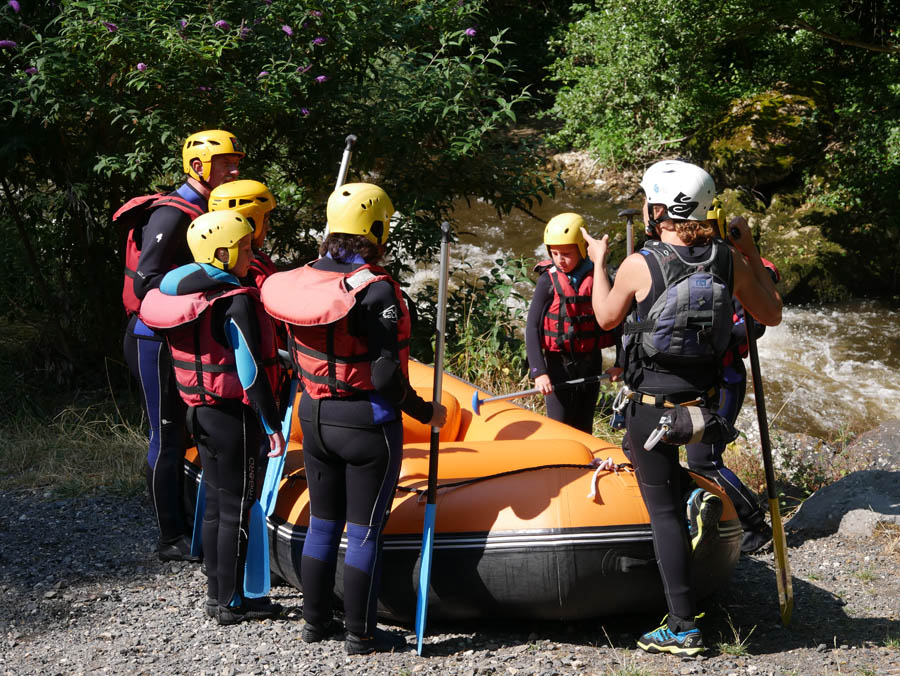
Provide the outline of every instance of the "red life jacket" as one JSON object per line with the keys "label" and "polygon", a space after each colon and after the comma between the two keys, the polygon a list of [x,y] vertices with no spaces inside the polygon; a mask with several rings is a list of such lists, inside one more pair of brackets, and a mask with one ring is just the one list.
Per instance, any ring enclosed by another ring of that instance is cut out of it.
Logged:
{"label": "red life jacket", "polygon": [[408,345],[411,329],[410,315],[399,286],[382,267],[366,264],[348,273],[324,271],[307,265],[290,271],[277,273],[266,280],[262,292],[262,299],[267,312],[276,319],[287,323],[294,360],[299,369],[305,392],[314,398],[342,398],[375,390],[371,377],[371,357],[366,339],[350,335],[348,314],[356,303],[356,296],[364,289],[377,281],[386,281],[392,284],[397,302],[399,355],[402,372],[408,377]]}
{"label": "red life jacket", "polygon": [[235,287],[226,291],[201,292],[175,296],[164,294],[158,289],[149,290],[141,306],[140,318],[150,328],[164,332],[172,355],[178,390],[182,398],[189,406],[210,405],[224,399],[240,399],[245,404],[251,404],[238,378],[234,350],[223,345],[213,337],[212,316],[212,305],[225,298],[245,293],[252,297],[260,331],[261,361],[272,391],[277,395],[280,378],[280,369],[272,322],[259,301],[259,290],[249,287]]}
{"label": "red life jacket", "polygon": [[543,319],[542,332],[542,347],[544,351],[580,355],[592,353],[615,344],[615,333],[604,331],[597,322],[592,308],[591,297],[593,285],[593,270],[587,273],[581,281],[577,292],[573,287],[567,275],[559,272],[552,262],[548,260],[537,264],[534,268],[549,275],[554,295],[549,307]]}
{"label": "red life jacket", "polygon": [[259,290],[262,286],[263,282],[270,276],[276,273],[277,269],[271,258],[265,253],[254,248],[254,253],[255,257],[250,265],[246,276],[246,280]]}
{"label": "red life jacket", "polygon": [[191,222],[205,210],[178,196],[158,193],[133,198],[117,210],[112,218],[113,222],[127,230],[127,238],[125,246],[125,264],[122,297],[124,307],[129,315],[139,312],[141,301],[134,292],[134,284],[141,248],[140,232],[149,219],[153,209],[162,206],[172,206],[179,209],[189,217]]}

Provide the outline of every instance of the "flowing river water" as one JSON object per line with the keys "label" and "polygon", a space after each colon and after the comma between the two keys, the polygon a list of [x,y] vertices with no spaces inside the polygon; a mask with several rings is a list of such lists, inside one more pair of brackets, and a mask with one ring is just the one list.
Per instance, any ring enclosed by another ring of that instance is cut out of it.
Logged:
{"label": "flowing river water", "polygon": [[[773,426],[788,432],[804,433],[830,440],[874,428],[882,422],[900,417],[900,314],[874,302],[849,300],[835,305],[786,306],[781,325],[768,329],[758,344],[769,419]],[[451,267],[464,260],[478,271],[487,271],[496,260],[519,256],[545,258],[542,236],[544,224],[530,215],[517,211],[501,220],[492,208],[482,203],[467,204],[463,201],[454,212],[459,241],[452,249]],[[535,215],[546,220],[558,213],[572,211],[582,214],[593,234],[609,233],[611,238],[624,242],[625,222],[615,214],[624,207],[639,207],[639,202],[612,204],[587,195],[576,195],[566,192],[532,210]],[[746,406],[752,406],[753,394],[749,391]],[[642,224],[639,217],[634,227],[639,234]]]}

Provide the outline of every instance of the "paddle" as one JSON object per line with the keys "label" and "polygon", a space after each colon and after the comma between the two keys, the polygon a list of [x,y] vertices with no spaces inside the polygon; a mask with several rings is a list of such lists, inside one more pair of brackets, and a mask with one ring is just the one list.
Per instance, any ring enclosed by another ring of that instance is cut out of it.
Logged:
{"label": "paddle", "polygon": [[201,470],[198,479],[198,485],[195,503],[195,509],[190,550],[190,555],[199,557],[202,553],[202,527],[203,517],[205,510],[205,499],[206,487],[203,478],[203,471]]}
{"label": "paddle", "polygon": [[[434,540],[434,529],[436,510],[436,495],[439,447],[439,428],[432,427],[430,439],[428,481],[421,554],[415,628],[417,639],[417,654],[421,657],[424,637]],[[441,224],[442,238],[441,244],[439,289],[436,322],[434,380],[433,389],[433,401],[441,403],[446,316],[450,230],[450,224],[446,221]]]}
{"label": "paddle", "polygon": [[634,251],[633,230],[633,218],[642,212],[638,209],[631,208],[620,210],[617,215],[620,217],[626,217],[626,247],[627,255],[631,255]]}
{"label": "paddle", "polygon": [[271,589],[270,572],[270,561],[267,518],[274,509],[290,436],[290,431],[294,398],[296,394],[297,380],[292,379],[288,404],[282,424],[282,434],[285,440],[285,448],[280,456],[268,459],[267,469],[259,500],[254,500],[251,507],[248,528],[248,540],[244,579],[244,596],[250,598],[258,598],[266,596]]}
{"label": "paddle", "polygon": [[[348,171],[353,148],[357,140],[356,135],[350,134],[345,138],[345,147],[343,152],[340,166],[336,182],[335,191],[345,183]],[[330,231],[327,221],[323,237],[327,237]]]}
{"label": "paddle", "polygon": [[792,584],[784,530],[781,518],[776,488],[774,471],[758,354],[756,342],[754,322],[751,316],[746,316],[745,323],[756,405],[762,452],[766,479],[767,495],[772,523],[773,539],[773,546],[775,557],[777,590],[782,622],[786,627],[790,622],[793,606]]}
{"label": "paddle", "polygon": [[[480,415],[480,408],[483,404],[496,401],[512,399],[541,393],[540,388],[533,388],[528,390],[520,391],[503,395],[499,395],[483,399],[478,398],[478,391],[473,392],[472,401],[472,409],[476,415]],[[565,388],[597,382],[609,378],[609,374],[604,373],[599,375],[584,377],[552,385],[554,391]]]}

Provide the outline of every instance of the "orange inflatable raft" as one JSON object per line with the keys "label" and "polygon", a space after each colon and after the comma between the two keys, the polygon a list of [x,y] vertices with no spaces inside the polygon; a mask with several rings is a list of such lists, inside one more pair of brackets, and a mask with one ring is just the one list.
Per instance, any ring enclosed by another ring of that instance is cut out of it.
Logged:
{"label": "orange inflatable raft", "polygon": [[[441,431],[434,549],[428,610],[432,619],[497,618],[573,619],[659,611],[665,604],[654,555],[649,520],[632,470],[620,448],[506,401],[483,403],[477,416],[469,405],[476,390],[469,384],[446,373],[443,379],[443,400],[448,409],[448,422]],[[403,623],[414,620],[428,468],[429,428],[405,416],[404,457],[397,490],[385,533],[379,613],[382,617]],[[304,475],[300,424],[294,417],[277,505],[268,523],[272,572],[302,590],[300,559],[309,516],[308,494]],[[712,485],[697,477],[698,484],[721,495],[726,506],[718,528],[719,543],[693,562],[694,585],[699,595],[709,594],[727,582],[740,554],[741,529],[730,501]],[[411,361],[410,380],[424,398],[431,399],[432,368]],[[346,540],[342,541],[335,593],[339,598]],[[200,469],[194,453],[186,470],[195,480]]]}

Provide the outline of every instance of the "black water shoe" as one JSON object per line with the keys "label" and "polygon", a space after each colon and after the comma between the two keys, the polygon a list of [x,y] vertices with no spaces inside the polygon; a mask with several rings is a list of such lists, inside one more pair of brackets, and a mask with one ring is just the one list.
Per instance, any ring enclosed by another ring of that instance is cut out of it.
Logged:
{"label": "black water shoe", "polygon": [[160,561],[185,561],[195,563],[200,563],[201,557],[191,554],[191,544],[189,539],[185,536],[181,536],[173,542],[158,541],[157,550]]}
{"label": "black water shoe", "polygon": [[343,638],[344,630],[343,626],[339,621],[332,619],[326,624],[322,626],[310,623],[308,621],[304,623],[301,633],[302,640],[307,643],[314,643],[333,638]]}
{"label": "black water shoe", "polygon": [[408,644],[403,636],[375,628],[373,636],[360,636],[348,631],[345,635],[345,649],[348,655],[364,655],[376,652],[393,652],[407,648]]}
{"label": "black water shoe", "polygon": [[271,601],[268,597],[256,599],[245,598],[240,606],[218,606],[217,620],[219,625],[232,625],[248,620],[259,620],[274,619],[280,616],[284,609],[282,605]]}
{"label": "black water shoe", "polygon": [[689,534],[692,550],[696,556],[705,556],[711,547],[718,539],[718,524],[723,512],[723,504],[721,499],[718,495],[698,488],[693,491],[689,497],[686,510],[689,524]]}
{"label": "black water shoe", "polygon": [[772,529],[768,524],[764,523],[753,529],[744,530],[741,547],[742,553],[751,554],[765,547],[772,539]]}

